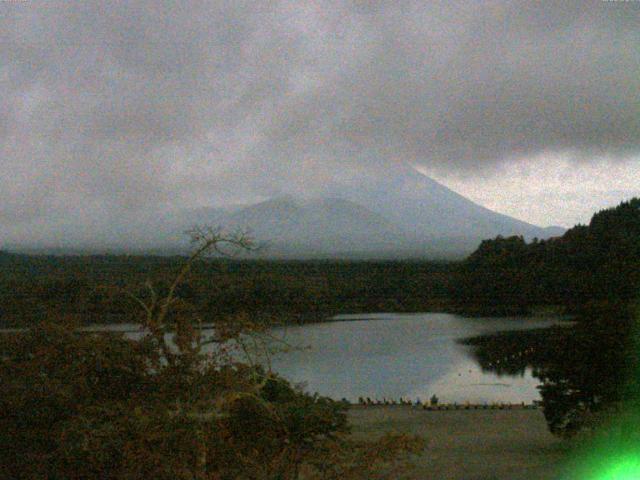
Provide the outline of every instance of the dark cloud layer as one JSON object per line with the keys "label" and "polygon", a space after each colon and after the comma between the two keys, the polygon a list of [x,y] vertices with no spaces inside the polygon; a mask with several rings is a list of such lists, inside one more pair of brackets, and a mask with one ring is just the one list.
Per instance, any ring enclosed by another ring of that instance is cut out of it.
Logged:
{"label": "dark cloud layer", "polygon": [[133,2],[5,2],[0,5],[0,121],[0,224],[13,225],[76,215],[108,219],[121,212],[195,203],[238,201],[294,189],[315,190],[327,179],[384,168],[399,160],[419,163],[438,172],[488,172],[507,161],[533,161],[544,153],[570,153],[579,163],[607,157],[613,162],[631,158],[640,152],[640,2],[605,1],[329,2],[166,2],[137,0]]}

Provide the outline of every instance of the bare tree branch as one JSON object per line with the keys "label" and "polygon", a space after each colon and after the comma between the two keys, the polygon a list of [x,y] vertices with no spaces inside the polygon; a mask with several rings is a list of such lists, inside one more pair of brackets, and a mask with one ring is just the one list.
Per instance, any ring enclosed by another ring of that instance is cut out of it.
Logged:
{"label": "bare tree branch", "polygon": [[[256,252],[260,247],[247,230],[239,230],[228,232],[219,227],[203,226],[195,226],[186,232],[189,237],[194,249],[178,271],[170,284],[167,294],[160,299],[150,280],[145,283],[150,295],[150,299],[148,303],[128,290],[124,292],[145,311],[144,327],[148,330],[158,343],[167,362],[172,363],[176,357],[165,337],[174,326],[176,330],[176,336],[183,334],[193,334],[186,331],[177,331],[187,327],[179,322],[174,325],[169,325],[167,320],[171,311],[180,305],[187,308],[194,306],[177,297],[177,288],[184,283],[196,262],[212,254],[227,257],[231,257],[243,252]],[[193,307],[191,314],[191,323],[196,325],[193,342],[198,353],[202,345],[201,332],[202,320]]]}

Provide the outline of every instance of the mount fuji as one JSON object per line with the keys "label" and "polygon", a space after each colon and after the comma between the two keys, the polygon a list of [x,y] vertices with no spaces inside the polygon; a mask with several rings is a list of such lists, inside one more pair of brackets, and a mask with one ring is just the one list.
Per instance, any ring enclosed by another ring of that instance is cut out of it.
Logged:
{"label": "mount fuji", "polygon": [[185,227],[189,222],[217,224],[232,228],[248,228],[255,238],[266,242],[268,247],[264,252],[265,256],[307,258],[330,257],[381,258],[414,257],[447,258],[464,256],[474,250],[482,240],[502,236],[521,235],[528,240],[535,238],[543,239],[564,234],[562,227],[539,227],[493,211],[475,203],[407,165],[400,165],[392,174],[356,183],[327,185],[320,196],[305,198],[286,195],[236,209],[184,211],[180,221]]}

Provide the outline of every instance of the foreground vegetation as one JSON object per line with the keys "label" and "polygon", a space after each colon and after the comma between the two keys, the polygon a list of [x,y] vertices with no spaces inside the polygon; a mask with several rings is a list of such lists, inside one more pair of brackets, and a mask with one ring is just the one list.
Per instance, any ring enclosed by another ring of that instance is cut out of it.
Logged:
{"label": "foreground vegetation", "polygon": [[178,271],[161,295],[151,281],[145,285],[145,296],[130,291],[128,296],[139,306],[139,315],[129,320],[141,322],[146,333],[138,340],[114,333],[84,333],[52,312],[53,321],[43,322],[26,331],[3,335],[0,339],[0,412],[0,479],[187,479],[216,480],[249,479],[262,480],[395,478],[405,469],[408,456],[422,452],[422,440],[406,435],[386,435],[373,442],[360,442],[349,439],[345,404],[299,391],[274,373],[257,366],[250,356],[240,357],[229,350],[231,344],[242,344],[241,335],[260,335],[259,327],[243,318],[217,323],[212,341],[218,346],[205,355],[198,325],[201,321],[199,308],[178,295],[178,291],[200,256],[224,243],[244,249],[251,247],[245,238],[204,234],[195,237],[199,245],[194,254]]}

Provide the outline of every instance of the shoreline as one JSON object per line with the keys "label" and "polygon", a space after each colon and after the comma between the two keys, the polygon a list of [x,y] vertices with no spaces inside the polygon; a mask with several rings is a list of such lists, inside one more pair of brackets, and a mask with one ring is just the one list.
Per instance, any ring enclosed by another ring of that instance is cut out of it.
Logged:
{"label": "shoreline", "polygon": [[450,403],[433,405],[427,404],[411,404],[392,401],[388,403],[361,403],[345,402],[349,405],[349,409],[361,409],[365,410],[379,408],[405,408],[420,411],[456,411],[501,410],[537,410],[542,408],[541,401],[535,400],[531,403],[521,402],[510,402],[474,403],[465,402],[459,403]]}
{"label": "shoreline", "polygon": [[[273,328],[292,326],[300,326],[327,323],[344,322],[389,320],[388,316],[399,315],[448,314],[476,320],[494,318],[519,320],[524,319],[554,319],[564,323],[570,323],[575,316],[570,315],[544,314],[537,313],[518,315],[468,315],[454,310],[434,309],[433,310],[409,311],[384,311],[353,313],[333,313],[281,314],[287,319],[283,321],[276,321],[267,324]],[[110,331],[109,328],[116,327],[115,331],[132,332],[138,331],[142,324],[134,323],[127,321],[107,321],[103,322],[96,322],[82,323],[79,329],[85,331]],[[12,322],[4,323],[0,320],[0,333],[17,333],[27,330],[38,323],[30,324],[26,326],[16,326]],[[204,330],[213,328],[215,323],[205,323],[200,327]],[[117,329],[124,326],[129,326],[129,330]],[[268,317],[275,316],[269,313]]]}

